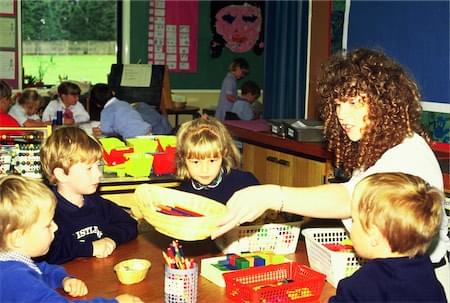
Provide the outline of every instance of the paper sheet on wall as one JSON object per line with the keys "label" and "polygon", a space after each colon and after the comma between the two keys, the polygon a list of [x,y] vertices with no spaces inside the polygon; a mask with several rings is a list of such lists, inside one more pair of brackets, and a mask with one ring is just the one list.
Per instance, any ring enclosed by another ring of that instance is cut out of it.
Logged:
{"label": "paper sheet on wall", "polygon": [[15,43],[16,39],[16,19],[14,18],[5,17],[1,17],[0,20],[0,47],[7,48],[14,48],[16,47]]}
{"label": "paper sheet on wall", "polygon": [[152,66],[145,64],[126,64],[123,68],[122,76],[120,85],[126,87],[149,87],[151,82],[152,74]]}
{"label": "paper sheet on wall", "polygon": [[167,65],[170,71],[179,72],[197,72],[197,67],[198,19],[199,9],[198,0],[182,1],[156,0],[149,0],[148,52],[148,63],[160,65]]}
{"label": "paper sheet on wall", "polygon": [[13,14],[14,12],[14,0],[0,0],[0,14]]}
{"label": "paper sheet on wall", "polygon": [[3,79],[15,79],[15,52],[11,51],[0,51],[0,78]]}

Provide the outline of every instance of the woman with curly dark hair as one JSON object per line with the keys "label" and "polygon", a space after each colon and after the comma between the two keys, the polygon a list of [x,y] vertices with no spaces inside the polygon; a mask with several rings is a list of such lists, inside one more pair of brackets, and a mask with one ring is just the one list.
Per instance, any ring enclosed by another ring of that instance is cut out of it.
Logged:
{"label": "woman with curly dark hair", "polygon": [[[418,176],[442,191],[443,185],[442,172],[435,156],[429,145],[429,140],[421,125],[420,117],[421,113],[420,94],[416,83],[400,65],[379,51],[364,49],[357,49],[350,52],[334,56],[323,66],[322,75],[318,81],[318,92],[322,99],[321,113],[325,126],[324,135],[328,142],[328,147],[335,155],[335,165],[351,176],[350,180],[344,183],[297,188],[274,185],[251,186],[235,193],[227,204],[229,210],[228,215],[220,224],[218,230],[212,235],[213,239],[239,224],[252,221],[268,209],[278,210],[318,218],[349,218],[351,213],[351,198],[356,184],[366,176],[382,172],[401,172]],[[437,236],[429,251],[439,279],[443,285],[449,299],[450,278],[449,267],[446,254],[450,247],[450,241],[447,235],[448,223],[443,212],[443,219]],[[349,228],[351,223],[344,219],[344,223]]]}

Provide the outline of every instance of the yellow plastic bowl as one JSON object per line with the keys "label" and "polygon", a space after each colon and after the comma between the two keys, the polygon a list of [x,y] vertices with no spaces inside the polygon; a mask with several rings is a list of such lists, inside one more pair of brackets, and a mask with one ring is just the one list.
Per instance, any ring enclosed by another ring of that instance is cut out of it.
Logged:
{"label": "yellow plastic bowl", "polygon": [[129,259],[119,263],[114,266],[114,270],[116,273],[119,280],[122,284],[132,284],[140,282],[146,277],[148,270],[151,266],[151,262],[145,259]]}

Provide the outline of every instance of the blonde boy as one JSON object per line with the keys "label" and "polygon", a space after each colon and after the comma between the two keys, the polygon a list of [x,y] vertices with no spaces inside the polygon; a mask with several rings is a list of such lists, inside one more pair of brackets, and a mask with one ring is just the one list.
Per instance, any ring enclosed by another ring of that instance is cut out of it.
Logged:
{"label": "blonde boy", "polygon": [[354,191],[352,202],[352,221],[351,238],[357,255],[370,260],[351,276],[339,282],[336,294],[329,302],[446,302],[444,290],[435,274],[432,262],[426,253],[438,232],[441,219],[443,195],[439,190],[431,186],[418,177],[402,173],[377,173],[369,176],[359,182]]}
{"label": "blonde boy", "polygon": [[50,183],[55,184],[53,188],[57,201],[55,220],[59,227],[49,251],[43,258],[48,263],[61,264],[78,257],[95,256],[99,258],[107,257],[115,250],[116,246],[135,238],[137,234],[137,222],[125,211],[114,203],[101,197],[96,192],[102,173],[99,168],[100,161],[102,157],[102,148],[99,142],[85,133],[82,129],[75,127],[59,127],[46,140],[41,149],[41,162],[43,170]]}
{"label": "blonde boy", "polygon": [[[47,264],[46,262],[34,263],[31,258],[40,256],[46,253],[54,237],[54,233],[58,228],[53,219],[56,204],[54,195],[45,185],[37,181],[18,176],[7,176],[0,179],[0,302],[68,302],[65,298],[54,289],[63,288],[65,292],[74,297],[86,295],[88,291],[84,282],[78,279],[69,276],[61,266]],[[122,295],[114,299],[95,298],[93,302],[131,302],[135,297],[128,295]],[[137,297],[137,302],[142,302]]]}

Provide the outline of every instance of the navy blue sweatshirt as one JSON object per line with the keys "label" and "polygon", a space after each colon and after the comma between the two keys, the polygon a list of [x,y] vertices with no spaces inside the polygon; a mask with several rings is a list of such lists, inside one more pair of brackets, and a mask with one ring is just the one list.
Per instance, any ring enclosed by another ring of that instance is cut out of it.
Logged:
{"label": "navy blue sweatshirt", "polygon": [[337,287],[336,296],[330,298],[329,302],[414,302],[446,302],[445,291],[436,276],[429,255],[422,256],[410,258],[406,257],[378,259],[370,260],[351,276],[340,281]]}
{"label": "navy blue sweatshirt", "polygon": [[246,187],[260,184],[256,177],[252,173],[233,169],[231,169],[229,173],[223,175],[223,179],[218,186],[213,188],[205,187],[198,190],[193,187],[191,179],[183,180],[178,188],[179,190],[203,196],[225,204],[231,197],[235,192]]}
{"label": "navy blue sweatshirt", "polygon": [[49,252],[44,256],[37,259],[40,261],[44,260],[52,264],[61,264],[69,261],[77,257],[87,257],[93,255],[93,249],[92,242],[102,238],[109,237],[119,245],[137,237],[137,221],[132,218],[129,214],[113,202],[103,198],[97,194],[93,194],[84,196],[84,205],[80,208],[71,203],[67,200],[54,189],[57,200],[57,204],[55,212],[54,221],[58,225],[58,229],[55,233],[55,238],[50,247]]}

